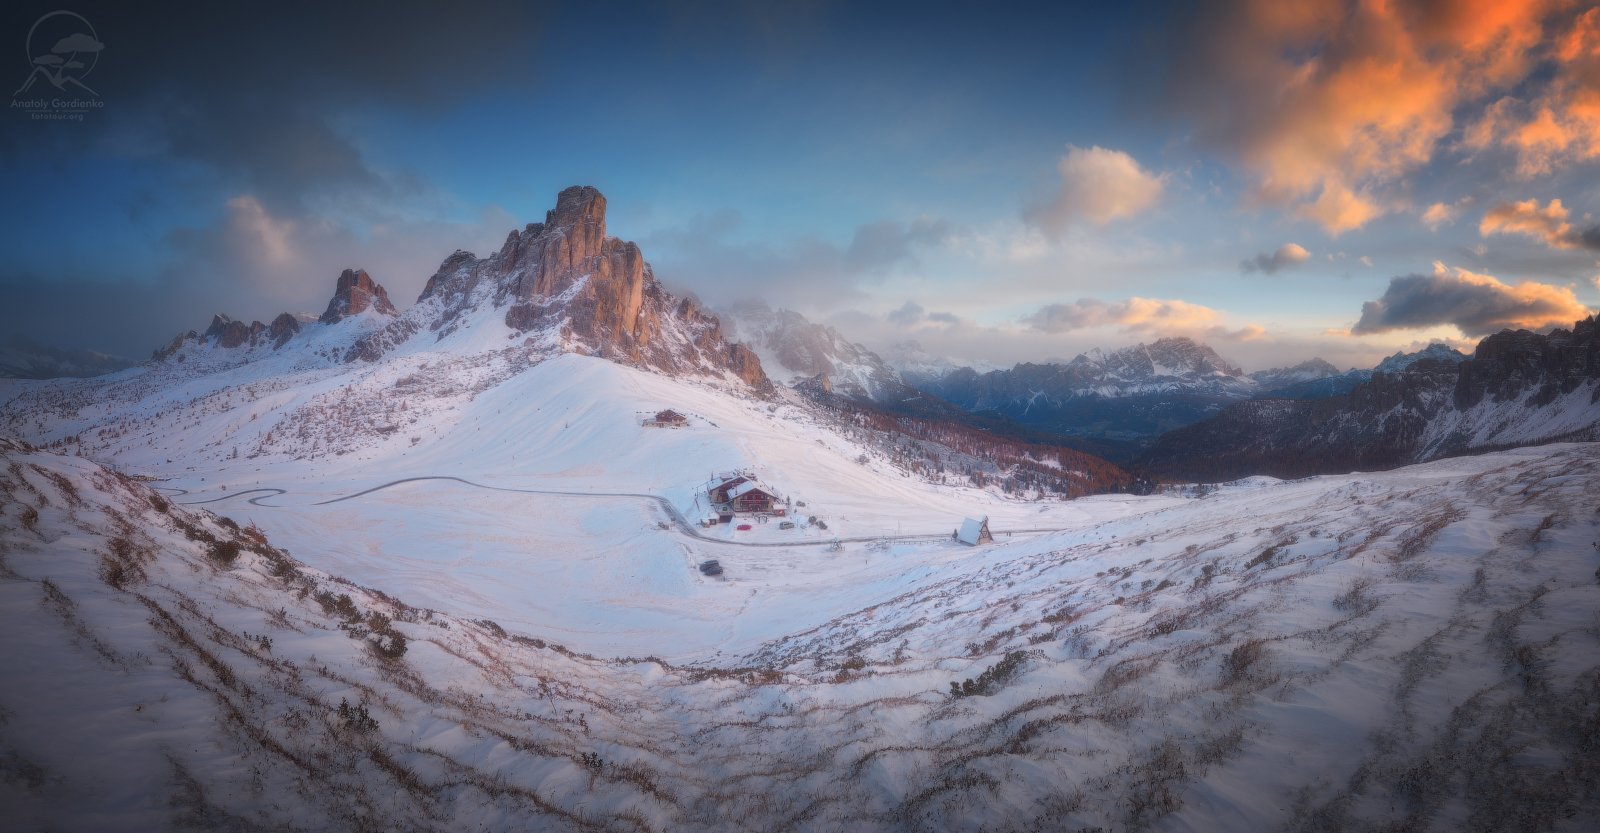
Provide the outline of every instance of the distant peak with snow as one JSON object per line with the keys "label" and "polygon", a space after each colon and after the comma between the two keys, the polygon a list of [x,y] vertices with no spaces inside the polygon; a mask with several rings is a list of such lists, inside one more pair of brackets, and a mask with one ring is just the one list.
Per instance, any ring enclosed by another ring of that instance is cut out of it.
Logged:
{"label": "distant peak with snow", "polygon": [[1435,342],[1421,350],[1410,353],[1398,352],[1384,359],[1373,369],[1377,372],[1392,373],[1403,372],[1420,360],[1431,360],[1457,364],[1468,359],[1468,356],[1443,343]]}

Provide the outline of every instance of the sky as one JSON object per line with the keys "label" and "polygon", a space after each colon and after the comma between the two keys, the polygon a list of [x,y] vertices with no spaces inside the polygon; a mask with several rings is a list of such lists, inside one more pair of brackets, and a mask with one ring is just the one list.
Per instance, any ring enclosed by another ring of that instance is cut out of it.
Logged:
{"label": "sky", "polygon": [[1320,357],[1349,368],[1438,340],[1466,349],[1498,329],[1567,326],[1600,308],[1600,17],[1595,3],[1499,1],[1120,3],[1085,11],[1067,4],[617,3],[281,3],[254,9],[211,4],[76,3],[68,8],[92,27],[91,52],[54,51],[39,31],[68,22],[51,3],[10,3],[0,15],[0,62],[21,86],[38,66],[61,72],[69,61],[102,103],[78,120],[33,118],[24,93],[0,117],[0,326],[7,334],[138,358],[221,312],[247,320],[324,308],[340,270],[365,267],[403,308],[453,250],[495,251],[511,229],[542,219],[563,186],[593,184],[607,196],[609,233],[638,242],[664,284],[718,307],[753,297],[800,311],[879,351],[913,339],[929,354],[1005,366],[1181,335],[1201,339],[1249,370]]}

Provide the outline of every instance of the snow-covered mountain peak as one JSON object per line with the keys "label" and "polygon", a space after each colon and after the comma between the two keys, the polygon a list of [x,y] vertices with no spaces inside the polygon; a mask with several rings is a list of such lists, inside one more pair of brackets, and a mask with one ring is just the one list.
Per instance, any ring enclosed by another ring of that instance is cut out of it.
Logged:
{"label": "snow-covered mountain peak", "polygon": [[731,305],[724,316],[729,328],[729,338],[748,346],[760,357],[763,367],[771,374],[788,383],[825,376],[831,388],[842,393],[877,399],[900,382],[898,374],[874,352],[845,338],[834,328],[813,322],[793,310],[773,308],[760,300],[744,300]]}
{"label": "snow-covered mountain peak", "polygon": [[1150,385],[1193,385],[1239,387],[1242,391],[1251,385],[1240,368],[1224,359],[1210,347],[1186,337],[1169,337],[1147,344],[1142,343],[1110,352],[1096,348],[1081,354],[1061,368],[1062,373],[1081,385],[1111,390],[1126,388],[1142,390]]}
{"label": "snow-covered mountain peak", "polygon": [[1384,359],[1373,369],[1377,372],[1392,373],[1402,373],[1420,360],[1432,360],[1458,364],[1470,357],[1442,343],[1434,342],[1422,350],[1410,353],[1398,352]]}
{"label": "snow-covered mountain peak", "polygon": [[1320,358],[1313,358],[1291,366],[1267,369],[1249,374],[1263,389],[1270,390],[1296,384],[1311,382],[1340,375],[1341,371],[1335,366]]}

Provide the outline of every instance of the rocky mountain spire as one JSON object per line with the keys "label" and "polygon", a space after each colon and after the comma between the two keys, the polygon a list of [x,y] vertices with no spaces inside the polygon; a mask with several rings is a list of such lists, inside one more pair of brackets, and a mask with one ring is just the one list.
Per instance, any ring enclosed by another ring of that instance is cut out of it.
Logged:
{"label": "rocky mountain spire", "polygon": [[397,311],[390,301],[384,288],[378,284],[362,269],[347,269],[342,272],[337,281],[334,295],[319,320],[323,323],[330,324],[372,308],[385,315],[398,315]]}
{"label": "rocky mountain spire", "polygon": [[[562,191],[544,221],[511,232],[499,252],[481,259],[461,250],[447,258],[419,296],[418,308],[434,310],[431,320],[410,322],[444,335],[454,330],[466,316],[488,304],[504,309],[503,322],[517,332],[557,329],[566,348],[669,372],[731,372],[756,388],[770,385],[756,355],[745,346],[727,343],[718,318],[691,301],[674,298],[656,280],[637,244],[606,236],[606,198],[593,186],[574,186]],[[361,357],[371,357],[382,349],[375,340],[371,348],[359,344]],[[388,343],[411,333],[395,332]]]}

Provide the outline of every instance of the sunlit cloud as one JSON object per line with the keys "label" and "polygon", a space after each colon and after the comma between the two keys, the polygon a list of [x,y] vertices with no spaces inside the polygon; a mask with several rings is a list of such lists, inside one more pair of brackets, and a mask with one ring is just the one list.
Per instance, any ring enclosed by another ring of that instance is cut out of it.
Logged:
{"label": "sunlit cloud", "polygon": [[1433,273],[1393,277],[1382,298],[1364,303],[1359,321],[1349,331],[1356,336],[1453,324],[1464,336],[1485,335],[1504,329],[1538,329],[1551,326],[1566,326],[1591,314],[1588,308],[1578,301],[1571,289],[1528,281],[1510,285],[1490,276],[1435,262]]}
{"label": "sunlit cloud", "polygon": [[[1593,10],[1575,18],[1563,2],[1459,0],[1418,4],[1326,1],[1290,4],[1262,1],[1231,4],[1201,18],[1200,28],[1181,44],[1172,82],[1174,99],[1195,122],[1199,141],[1229,153],[1253,175],[1255,200],[1287,207],[1334,235],[1357,229],[1404,205],[1404,178],[1430,163],[1468,121],[1462,144],[1468,148],[1509,147],[1546,161],[1534,166],[1548,172],[1561,156],[1591,156],[1600,152],[1600,22]],[[1453,219],[1449,205],[1437,204],[1423,214],[1431,228]],[[1490,104],[1531,89],[1539,105]],[[1552,78],[1538,72],[1543,58],[1559,65]]]}
{"label": "sunlit cloud", "polygon": [[1059,235],[1074,224],[1083,221],[1102,225],[1139,214],[1154,205],[1162,193],[1165,178],[1147,171],[1126,152],[1098,147],[1083,148],[1070,146],[1058,163],[1059,187],[1047,202],[1030,207],[1026,213],[1027,222],[1050,234]]}
{"label": "sunlit cloud", "polygon": [[1556,30],[1546,48],[1552,70],[1549,80],[1530,95],[1501,97],[1488,107],[1466,131],[1464,144],[1475,149],[1497,145],[1507,147],[1517,154],[1516,174],[1524,178],[1546,175],[1567,163],[1600,157],[1600,8],[1591,8],[1574,17],[1567,26]]}
{"label": "sunlit cloud", "polygon": [[1600,226],[1586,215],[1583,219],[1587,224],[1584,228],[1575,227],[1570,221],[1570,212],[1559,199],[1552,199],[1543,208],[1535,198],[1523,201],[1498,203],[1487,210],[1479,226],[1480,235],[1487,236],[1494,234],[1514,234],[1538,240],[1553,248],[1562,249],[1575,249],[1582,248],[1600,250]]}
{"label": "sunlit cloud", "polygon": [[1266,274],[1273,274],[1283,269],[1303,263],[1311,257],[1311,253],[1299,244],[1289,242],[1270,253],[1260,253],[1241,262],[1240,269],[1246,273],[1260,272]]}
{"label": "sunlit cloud", "polygon": [[1431,231],[1437,231],[1442,227],[1454,224],[1459,218],[1463,212],[1473,201],[1473,197],[1469,196],[1452,203],[1436,202],[1428,206],[1421,215],[1421,221]]}
{"label": "sunlit cloud", "polygon": [[1214,309],[1180,300],[1166,300],[1132,297],[1123,301],[1111,302],[1086,297],[1072,303],[1055,303],[1046,305],[1022,319],[1021,323],[1036,330],[1048,333],[1062,333],[1091,328],[1118,327],[1128,331],[1148,331],[1152,332],[1205,330],[1215,326],[1222,316]]}

